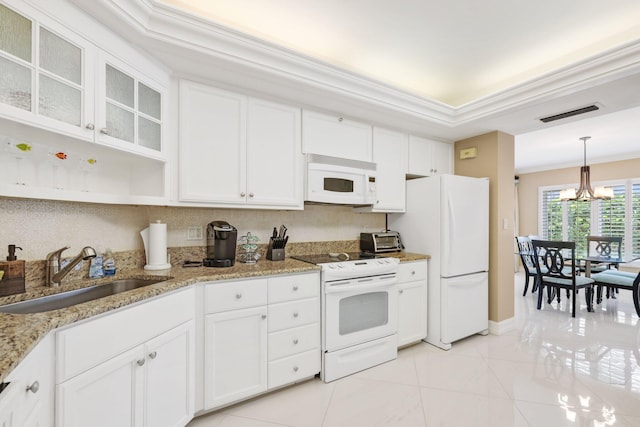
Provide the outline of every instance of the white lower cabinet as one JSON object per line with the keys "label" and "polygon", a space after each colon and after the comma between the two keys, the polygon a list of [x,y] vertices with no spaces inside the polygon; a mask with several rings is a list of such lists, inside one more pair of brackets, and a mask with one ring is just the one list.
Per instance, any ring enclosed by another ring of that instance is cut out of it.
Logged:
{"label": "white lower cabinet", "polygon": [[320,302],[319,297],[320,281],[317,273],[204,284],[204,311],[203,402],[203,411],[212,410],[264,392],[268,390],[308,378],[320,372]]}
{"label": "white lower cabinet", "polygon": [[289,384],[311,377],[320,372],[321,366],[320,296],[320,282],[318,274],[307,274],[281,277],[270,279],[268,296],[269,304],[269,335],[268,342],[269,346],[268,382],[269,390]]}
{"label": "white lower cabinet", "polygon": [[7,377],[5,381],[8,385],[0,394],[0,427],[48,427],[53,426],[53,337],[49,335],[43,339]]}
{"label": "white lower cabinet", "polygon": [[205,355],[204,378],[205,408],[209,409],[217,407],[264,392],[267,388],[267,372],[266,368],[267,356],[267,310],[265,306],[251,308],[207,315],[205,319]]}
{"label": "white lower cabinet", "polygon": [[401,347],[421,340],[427,337],[427,273],[428,269],[426,260],[422,261],[400,263],[399,270],[398,290],[399,294],[398,302],[399,306],[398,313],[398,346]]}
{"label": "white lower cabinet", "polygon": [[[57,333],[58,354],[63,356],[57,361],[59,382],[56,386],[56,426],[61,427],[91,427],[135,426],[172,427],[185,426],[192,418],[194,410],[195,340],[194,293],[192,289],[170,295],[67,328]],[[95,357],[90,349],[107,345],[102,354],[117,353],[105,359],[100,355],[99,362],[77,373],[69,368],[69,362],[80,353],[85,353],[86,359],[91,360]],[[119,326],[131,318],[138,320],[123,328]],[[137,345],[132,347],[128,344],[135,341]],[[100,343],[92,347],[92,342]]]}

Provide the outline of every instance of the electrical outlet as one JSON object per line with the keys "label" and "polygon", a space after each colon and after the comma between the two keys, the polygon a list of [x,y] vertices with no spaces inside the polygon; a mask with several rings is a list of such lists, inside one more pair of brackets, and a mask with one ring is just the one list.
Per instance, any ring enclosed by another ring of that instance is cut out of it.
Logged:
{"label": "electrical outlet", "polygon": [[202,240],[203,238],[203,227],[201,226],[189,226],[187,229],[187,240]]}

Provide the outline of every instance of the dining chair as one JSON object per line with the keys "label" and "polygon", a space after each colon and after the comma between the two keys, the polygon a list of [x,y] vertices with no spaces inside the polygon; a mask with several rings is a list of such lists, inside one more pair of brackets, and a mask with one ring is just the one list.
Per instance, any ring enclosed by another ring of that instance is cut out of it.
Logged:
{"label": "dining chair", "polygon": [[532,293],[536,292],[538,287],[537,276],[537,272],[535,264],[533,249],[530,238],[526,236],[516,236],[515,238],[521,260],[525,273],[525,280],[523,296],[525,296],[527,292],[530,278],[533,278]]}
{"label": "dining chair", "polygon": [[[604,272],[613,268],[617,269],[622,257],[622,236],[587,236],[587,258],[591,259],[590,274]],[[619,288],[616,287],[606,286],[606,298],[612,297],[615,298],[615,293],[619,293]],[[602,286],[597,286],[597,298],[601,301],[602,291]],[[601,257],[602,261],[595,261],[593,260]]]}
{"label": "dining chair", "polygon": [[535,240],[532,240],[532,244],[538,277],[538,299],[537,308],[541,310],[542,304],[543,292],[545,287],[556,289],[558,295],[561,289],[568,289],[572,307],[571,312],[573,317],[575,317],[576,307],[576,296],[579,289],[585,289],[585,298],[588,311],[593,311],[592,305],[593,301],[593,279],[577,275],[575,253],[575,242]]}
{"label": "dining chair", "polygon": [[622,236],[587,236],[587,258],[602,258],[602,261],[592,261],[591,272],[598,273],[613,267],[617,268],[622,257],[621,251],[622,249]]}

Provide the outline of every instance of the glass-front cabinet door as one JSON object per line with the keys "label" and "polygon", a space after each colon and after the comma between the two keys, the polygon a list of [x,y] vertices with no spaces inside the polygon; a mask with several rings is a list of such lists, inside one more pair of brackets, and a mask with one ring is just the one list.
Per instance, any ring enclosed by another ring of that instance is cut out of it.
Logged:
{"label": "glass-front cabinet door", "polygon": [[93,138],[93,108],[92,83],[88,81],[92,72],[92,60],[87,58],[93,55],[93,51],[85,41],[75,34],[56,25],[52,25],[45,19],[31,19],[25,5],[25,13],[0,4],[0,113],[22,121],[52,130],[86,138]]}
{"label": "glass-front cabinet door", "polygon": [[101,126],[99,139],[103,142],[108,144],[116,142],[115,140],[131,143],[131,150],[146,152],[151,151],[162,152],[163,94],[159,86],[141,78],[137,72],[116,59],[104,54],[100,65],[103,73],[101,77],[100,116]]}

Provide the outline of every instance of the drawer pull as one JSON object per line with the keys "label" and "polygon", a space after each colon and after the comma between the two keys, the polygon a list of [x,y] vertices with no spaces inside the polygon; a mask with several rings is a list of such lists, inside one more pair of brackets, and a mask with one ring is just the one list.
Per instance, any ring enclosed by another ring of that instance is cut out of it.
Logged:
{"label": "drawer pull", "polygon": [[236,293],[235,297],[237,298],[235,299],[240,299],[242,298],[242,294],[238,292],[239,293]]}
{"label": "drawer pull", "polygon": [[404,290],[399,290],[399,294],[403,294]]}
{"label": "drawer pull", "polygon": [[34,381],[30,386],[26,387],[26,391],[30,391],[35,394],[36,393],[39,391],[39,383],[38,381]]}
{"label": "drawer pull", "polygon": [[152,352],[148,354],[150,355],[148,355],[150,359],[155,359],[157,356],[157,352],[155,351]]}
{"label": "drawer pull", "polygon": [[137,362],[135,362],[139,365],[137,366],[143,366],[145,364],[145,360],[144,358],[142,359],[137,360]]}
{"label": "drawer pull", "polygon": [[298,318],[299,314],[297,311],[293,313],[293,317],[296,318]]}
{"label": "drawer pull", "polygon": [[294,366],[293,369],[294,372],[298,372],[299,369],[298,366]]}
{"label": "drawer pull", "polygon": [[294,290],[292,291],[298,291],[299,288],[298,285],[294,285],[292,289]]}
{"label": "drawer pull", "polygon": [[261,317],[263,320],[267,318],[267,315],[263,314]]}
{"label": "drawer pull", "polygon": [[296,338],[294,338],[293,343],[295,345],[297,345],[299,342],[300,341]]}
{"label": "drawer pull", "polygon": [[415,270],[411,272],[411,275],[415,275],[416,274]]}

